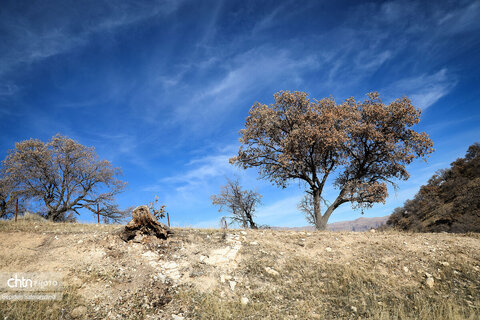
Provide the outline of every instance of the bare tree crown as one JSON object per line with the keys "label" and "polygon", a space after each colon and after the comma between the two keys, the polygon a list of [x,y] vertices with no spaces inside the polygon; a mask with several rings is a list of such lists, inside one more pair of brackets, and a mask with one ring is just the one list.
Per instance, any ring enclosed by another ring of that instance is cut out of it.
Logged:
{"label": "bare tree crown", "polygon": [[[308,185],[307,191],[314,199],[314,208],[317,228],[324,229],[330,213],[343,203],[350,202],[356,207],[367,207],[379,202],[383,202],[387,196],[387,183],[394,184],[393,179],[405,179],[409,177],[406,166],[419,157],[425,157],[433,151],[433,143],[425,132],[419,133],[410,128],[419,122],[421,111],[413,106],[407,97],[398,99],[389,104],[384,104],[377,93],[370,93],[364,101],[358,102],[352,97],[337,105],[332,97],[319,100],[310,100],[305,92],[282,91],[274,95],[275,103],[269,106],[258,102],[253,105],[246,120],[245,128],[240,131],[241,146],[236,157],[231,158],[230,162],[243,168],[258,167],[260,176],[284,188],[291,179],[300,179]],[[336,172],[334,186],[340,190],[338,197],[329,207],[322,218],[320,211],[321,195],[327,178]]]}
{"label": "bare tree crown", "polygon": [[120,219],[123,215],[114,202],[115,195],[122,191],[126,184],[117,178],[121,172],[119,168],[114,168],[109,161],[98,159],[93,147],[86,147],[71,139],[57,134],[47,144],[35,138],[16,143],[15,149],[11,150],[2,164],[2,176],[13,182],[15,195],[25,198],[31,198],[42,202],[45,206],[47,218],[54,220],[61,220],[65,218],[65,214],[73,212],[79,214],[78,209],[85,208],[97,214],[97,204],[100,208],[99,214],[114,220]]}

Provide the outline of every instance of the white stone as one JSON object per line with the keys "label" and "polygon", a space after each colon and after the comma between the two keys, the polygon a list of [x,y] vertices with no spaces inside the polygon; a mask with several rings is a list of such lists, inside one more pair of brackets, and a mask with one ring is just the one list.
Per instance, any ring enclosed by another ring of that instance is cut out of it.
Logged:
{"label": "white stone", "polygon": [[279,274],[279,272],[275,270],[274,269],[269,267],[265,267],[265,271],[270,274],[276,276],[280,275]]}
{"label": "white stone", "polygon": [[243,235],[247,235],[247,233],[248,232],[244,231],[239,232]]}
{"label": "white stone", "polygon": [[257,241],[254,241],[250,242],[250,245],[258,245],[258,242]]}
{"label": "white stone", "polygon": [[434,285],[434,279],[430,277],[428,278],[427,278],[425,282],[428,287],[432,288]]}
{"label": "white stone", "polygon": [[84,306],[79,306],[72,310],[71,315],[74,319],[79,318],[83,318],[87,312],[87,308]]}
{"label": "white stone", "polygon": [[164,262],[163,267],[166,269],[173,269],[178,268],[178,264],[174,261],[169,261],[165,263]]}
{"label": "white stone", "polygon": [[229,284],[231,291],[234,291],[235,288],[237,283],[234,281],[229,281]]}
{"label": "white stone", "polygon": [[246,297],[242,297],[240,300],[242,305],[247,305],[249,303],[249,299]]}
{"label": "white stone", "polygon": [[327,252],[331,252],[333,250],[329,247],[325,247],[327,248],[325,249]]}
{"label": "white stone", "polygon": [[405,273],[408,273],[409,271],[408,267],[404,266],[403,269]]}
{"label": "white stone", "polygon": [[355,306],[351,306],[351,310],[356,313],[357,312],[357,308]]}
{"label": "white stone", "polygon": [[226,264],[231,262],[235,260],[237,254],[241,247],[241,245],[235,244],[235,245],[231,247],[229,246],[222,248],[214,250],[212,252],[208,258],[204,259],[204,262],[211,265],[217,265]]}
{"label": "white stone", "polygon": [[172,314],[172,319],[175,320],[181,320],[186,319],[182,316],[180,316],[178,315]]}

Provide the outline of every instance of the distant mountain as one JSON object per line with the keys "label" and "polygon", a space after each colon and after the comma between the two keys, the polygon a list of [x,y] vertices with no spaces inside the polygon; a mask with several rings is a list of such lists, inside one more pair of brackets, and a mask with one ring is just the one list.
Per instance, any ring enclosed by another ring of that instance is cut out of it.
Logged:
{"label": "distant mountain", "polygon": [[371,218],[361,217],[352,221],[346,221],[338,222],[327,224],[327,230],[336,231],[367,231],[373,228],[377,228],[385,224],[389,217],[388,215],[383,217],[373,217]]}
{"label": "distant mountain", "polygon": [[[371,218],[361,217],[357,219],[350,221],[344,221],[327,224],[327,230],[332,231],[356,231],[360,232],[363,231],[367,231],[373,228],[377,228],[385,224],[389,217],[388,215],[383,217],[375,217]],[[303,227],[295,227],[291,228],[285,227],[274,227],[273,229],[283,230],[306,231],[313,231],[316,229],[312,226],[305,226]]]}

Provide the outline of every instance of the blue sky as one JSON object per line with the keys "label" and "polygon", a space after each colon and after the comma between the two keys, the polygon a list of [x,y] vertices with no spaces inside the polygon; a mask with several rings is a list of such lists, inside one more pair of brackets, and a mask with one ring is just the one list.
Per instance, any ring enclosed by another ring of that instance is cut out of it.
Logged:
{"label": "blue sky", "polygon": [[[379,91],[385,102],[407,95],[424,112],[417,130],[429,132],[436,150],[426,163],[420,160],[410,166],[411,179],[400,183],[397,191],[391,190],[386,203],[365,211],[367,217],[386,215],[416,193],[432,174],[463,155],[470,144],[480,140],[480,1],[390,1],[386,2],[334,1],[86,1],[2,1],[0,8],[0,155],[2,160],[17,141],[34,137],[46,141],[58,132],[95,148],[100,157],[123,169],[123,179],[128,182],[128,189],[117,198],[122,207],[145,204],[157,196],[166,204],[174,225],[206,227],[217,226],[221,214],[212,206],[209,197],[218,192],[226,177],[238,175],[244,188],[255,189],[263,195],[263,204],[257,211],[258,223],[282,226],[301,226],[307,223],[296,207],[303,194],[303,186],[295,181],[285,190],[258,179],[256,169],[242,171],[234,168],[227,161],[238,149],[238,130],[242,128],[249,109],[255,101],[271,104],[274,93],[281,90],[304,90],[317,99],[332,95],[338,102],[351,96],[361,99],[370,91]],[[354,219],[362,215],[345,204],[332,215],[330,222]],[[80,220],[92,222],[92,217],[86,213]],[[327,195],[334,196],[335,190],[328,188]]]}

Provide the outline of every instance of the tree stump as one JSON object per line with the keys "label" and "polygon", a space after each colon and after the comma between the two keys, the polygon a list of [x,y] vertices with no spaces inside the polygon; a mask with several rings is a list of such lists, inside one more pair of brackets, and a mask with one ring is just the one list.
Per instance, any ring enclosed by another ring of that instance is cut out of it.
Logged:
{"label": "tree stump", "polygon": [[167,239],[168,235],[173,234],[169,227],[158,221],[150,212],[148,207],[143,205],[135,208],[132,212],[132,220],[127,224],[125,228],[120,234],[120,238],[126,242],[132,240],[136,238],[142,238],[146,236],[154,236],[161,239]]}

